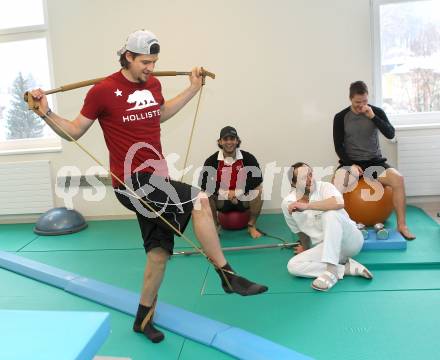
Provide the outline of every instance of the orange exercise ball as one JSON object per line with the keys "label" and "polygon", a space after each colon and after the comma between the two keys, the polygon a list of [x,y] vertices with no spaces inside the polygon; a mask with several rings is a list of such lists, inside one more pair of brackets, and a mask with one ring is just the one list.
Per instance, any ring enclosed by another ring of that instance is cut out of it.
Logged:
{"label": "orange exercise ball", "polygon": [[362,177],[358,182],[357,186],[351,191],[343,194],[345,204],[345,208],[351,219],[357,223],[361,223],[367,226],[373,226],[378,223],[384,223],[393,210],[392,195],[392,190],[390,186],[384,186],[376,180],[368,179],[368,184]]}
{"label": "orange exercise ball", "polygon": [[249,211],[231,211],[227,212],[218,212],[218,219],[219,223],[223,229],[230,230],[238,230],[247,227],[250,217]]}

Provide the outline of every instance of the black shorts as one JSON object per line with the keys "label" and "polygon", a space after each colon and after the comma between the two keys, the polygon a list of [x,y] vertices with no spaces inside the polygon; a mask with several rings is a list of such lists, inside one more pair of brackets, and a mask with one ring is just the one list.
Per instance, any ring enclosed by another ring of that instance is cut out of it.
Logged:
{"label": "black shorts", "polygon": [[225,201],[220,200],[216,200],[216,208],[218,212],[220,212],[225,213],[235,211],[240,212],[244,212],[249,210],[249,202],[238,201],[236,205],[229,200],[223,200]]}
{"label": "black shorts", "polygon": [[[190,220],[193,207],[200,190],[187,184],[148,173],[134,173],[126,184],[130,187],[157,212],[177,229],[181,233],[183,233]],[[175,231],[153,212],[122,186],[114,189],[117,199],[128,209],[136,213],[143,239],[145,251],[147,252],[156,247],[160,247],[172,254],[174,246],[174,234],[181,236]]]}
{"label": "black shorts", "polygon": [[[385,170],[391,168],[391,166],[387,163],[385,158],[381,158],[379,159],[375,159],[364,161],[355,161],[354,164],[360,166],[364,172],[364,176],[373,177],[371,178],[377,179],[378,176]],[[337,169],[339,169],[343,167],[348,168],[351,166],[345,166],[341,164],[340,164]]]}

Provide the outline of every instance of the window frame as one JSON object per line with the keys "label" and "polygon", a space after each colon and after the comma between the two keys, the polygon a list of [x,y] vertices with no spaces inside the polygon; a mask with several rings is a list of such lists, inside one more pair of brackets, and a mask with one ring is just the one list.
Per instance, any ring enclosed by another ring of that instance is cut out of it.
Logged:
{"label": "window frame", "polygon": [[[46,42],[47,55],[49,68],[49,83],[52,88],[54,76],[51,44],[49,30],[48,19],[47,0],[42,0],[44,23],[39,25],[23,26],[4,29],[0,29],[0,43],[23,41],[35,39],[44,39]],[[58,152],[62,150],[62,146],[61,139],[56,135],[53,137],[25,139],[0,140],[0,156],[37,153]],[[57,108],[56,98],[52,98],[52,105],[55,111]]]}
{"label": "window frame", "polygon": [[[373,84],[374,94],[373,99],[376,104],[381,107],[382,105],[382,82],[381,59],[380,24],[380,6],[389,4],[393,4],[410,2],[427,1],[425,0],[370,0],[371,8],[372,47],[373,59]],[[435,111],[431,112],[423,112],[403,114],[387,114],[390,120],[395,127],[404,129],[413,128],[440,128],[440,111]]]}

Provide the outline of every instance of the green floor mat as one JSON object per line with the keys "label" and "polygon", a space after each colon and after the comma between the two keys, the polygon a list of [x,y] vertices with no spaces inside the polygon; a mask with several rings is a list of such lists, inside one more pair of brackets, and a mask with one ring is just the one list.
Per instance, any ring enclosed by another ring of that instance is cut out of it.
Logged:
{"label": "green floor mat", "polygon": [[200,360],[204,359],[215,360],[230,360],[236,358],[221,352],[220,351],[192,341],[186,340],[184,343],[181,353],[178,360],[196,360],[200,359]]}
{"label": "green floor mat", "polygon": [[[331,292],[374,291],[417,290],[432,289],[440,289],[440,263],[433,264],[410,264],[405,267],[390,265],[385,268],[381,266],[373,266],[369,268],[373,273],[375,278],[371,281],[358,277],[347,276],[333,288]],[[285,250],[281,251],[259,250],[245,254],[232,254],[228,257],[235,270],[241,275],[250,277],[252,273],[251,280],[264,284],[269,286],[269,293],[273,294],[280,293],[295,293],[314,292],[310,285],[313,279],[307,278],[300,278],[292,276],[287,272],[286,265],[290,257]],[[210,268],[204,288],[204,295],[220,295],[224,292],[218,285],[218,275]]]}
{"label": "green floor mat", "polygon": [[[438,357],[437,342],[439,322],[440,282],[440,226],[417,207],[408,207],[408,226],[418,236],[415,241],[409,242],[407,251],[372,251],[359,254],[357,259],[370,267],[376,278],[372,281],[349,277],[341,281],[328,293],[319,293],[310,288],[311,279],[295,278],[288,274],[286,264],[293,255],[293,250],[268,249],[226,253],[227,257],[234,269],[251,279],[269,285],[269,292],[260,296],[246,297],[224,294],[219,284],[219,280],[212,268],[202,256],[175,256],[169,262],[159,300],[172,304],[259,335],[317,359],[434,359]],[[145,258],[137,221],[91,221],[89,229],[72,235],[36,238],[32,231],[33,225],[0,225],[0,249],[15,251],[28,244],[19,255],[137,292],[142,280]],[[108,311],[112,314],[112,333],[99,354],[110,356],[130,357],[134,360],[153,359],[195,359],[226,360],[229,356],[166,331],[166,341],[158,345],[151,344],[142,336],[131,331],[132,317],[99,305],[27,278],[0,269],[0,308],[9,309]],[[251,239],[246,230],[221,232],[222,247],[279,243],[278,240],[266,237],[255,240]],[[281,214],[260,216],[258,228],[291,242],[293,238]],[[176,248],[189,249],[190,245],[177,237]],[[387,222],[387,226],[395,226],[394,214]],[[193,231],[190,225],[185,234],[194,239]]]}
{"label": "green floor mat", "polygon": [[[220,235],[220,239],[222,247],[244,246],[248,246],[264,244],[273,244],[280,243],[280,240],[272,238],[269,236],[264,236],[258,239],[252,239],[246,229],[230,231],[222,229]],[[278,236],[287,242],[291,242],[296,241],[296,236],[293,235],[287,227],[285,223],[284,218],[281,214],[265,214],[260,216],[258,223],[258,228],[270,235]],[[188,243],[179,237],[175,237],[175,246],[176,250],[186,250],[191,247]],[[195,240],[195,236],[191,222],[184,233],[191,239]]]}
{"label": "green floor mat", "polygon": [[7,251],[17,251],[24,247],[28,244],[35,240],[38,236],[33,231],[34,224],[0,224],[0,250]]}
{"label": "green floor mat", "polygon": [[[107,250],[102,251],[44,252],[22,252],[18,255],[37,261],[88,277],[136,292],[140,292],[143,276],[146,256],[143,250]],[[195,302],[201,293],[208,267],[210,266],[203,257],[192,257],[190,258],[176,258],[169,261],[161,288],[159,300],[168,303],[183,307],[188,310],[193,310]]]}
{"label": "green floor mat", "polygon": [[[407,211],[408,226],[417,237],[416,239],[407,243],[407,249],[404,251],[399,250],[393,251],[388,250],[384,251],[369,251],[363,252],[357,256],[357,259],[364,264],[380,264],[387,263],[391,264],[408,263],[423,263],[440,262],[440,226],[421,209],[413,206],[408,206]],[[395,228],[395,217],[393,214],[386,225]]]}
{"label": "green floor mat", "polygon": [[[0,248],[2,245],[1,239],[8,245],[8,240],[13,245],[13,240],[9,239],[13,233],[16,240],[21,239],[16,248],[2,248],[2,250],[7,250],[16,251],[28,243],[27,238],[36,239],[22,250],[29,251],[56,251],[63,250],[67,251],[78,250],[95,250],[118,249],[143,249],[143,243],[137,220],[126,220],[110,221],[89,221],[87,228],[77,233],[64,235],[52,236],[37,236],[32,231],[34,225],[28,224],[22,224],[17,232],[17,225],[6,225],[12,228],[10,231],[0,235]],[[190,248],[191,246],[182,238],[175,236],[175,244],[176,248]],[[191,240],[195,240],[191,225],[191,223],[185,233]],[[0,225],[1,230],[5,225]]]}
{"label": "green floor mat", "polygon": [[[440,226],[422,210],[413,206],[407,207],[408,224],[413,232],[417,235],[417,239],[413,241],[409,241],[407,250],[380,250],[362,252],[355,258],[366,265],[387,263],[392,264],[415,263],[424,263],[440,262]],[[266,244],[280,243],[282,241],[265,236],[258,239],[251,239],[246,230],[230,231],[222,230],[220,237],[222,247],[248,246]],[[288,242],[292,242],[297,239],[290,231],[285,223],[284,218],[282,214],[265,214],[260,216],[258,223],[258,227],[269,234],[277,236]],[[395,217],[394,213],[386,223],[386,227],[395,228]],[[188,228],[188,234],[192,235],[192,229]],[[243,251],[243,254],[253,252],[252,251]]]}
{"label": "green floor mat", "polygon": [[[406,209],[406,214],[407,224],[411,230],[414,229],[418,229],[423,228],[427,226],[439,226],[437,222],[433,219],[422,209],[416,206],[408,205]],[[394,211],[388,220],[384,223],[388,227],[396,227],[396,215]],[[416,230],[413,231],[416,232]]]}
{"label": "green floor mat", "polygon": [[111,318],[112,332],[110,337],[97,354],[104,356],[123,357],[129,357],[133,360],[153,359],[174,360],[178,358],[183,345],[186,339],[169,331],[161,329],[165,333],[166,340],[158,344],[152,344],[143,334],[133,333],[132,328],[134,317],[116,312],[111,312]]}
{"label": "green floor mat", "polygon": [[26,251],[44,251],[67,250],[87,250],[110,249],[142,249],[142,242],[139,227],[136,220],[121,220],[117,221],[90,221],[87,228],[77,233],[65,235],[53,236],[40,236],[34,241],[23,249]]}
{"label": "green floor mat", "polygon": [[206,316],[243,328],[316,359],[354,359],[358,360],[387,359],[411,360],[416,359],[436,359],[438,355],[438,335],[440,291],[397,291],[393,292],[317,293],[301,294],[266,295],[244,298],[229,296],[207,296],[200,299],[197,311]]}

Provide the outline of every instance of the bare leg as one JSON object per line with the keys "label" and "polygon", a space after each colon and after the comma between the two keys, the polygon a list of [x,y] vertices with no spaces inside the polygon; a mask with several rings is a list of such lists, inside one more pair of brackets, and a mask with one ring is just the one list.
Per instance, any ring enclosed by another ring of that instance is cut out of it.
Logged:
{"label": "bare leg", "polygon": [[261,233],[257,230],[256,225],[257,219],[260,214],[263,203],[262,196],[262,187],[261,185],[254,189],[254,191],[258,191],[258,195],[253,199],[249,202],[250,214],[250,219],[248,225],[248,231],[252,238],[256,239],[262,236],[262,233]]}
{"label": "bare leg", "polygon": [[408,240],[412,240],[416,238],[410,231],[407,226],[406,221],[406,202],[404,182],[403,176],[394,168],[390,168],[385,171],[385,176],[379,176],[378,181],[384,185],[391,186],[393,193],[393,202],[394,208],[396,212],[397,222],[397,230]]}
{"label": "bare leg", "polygon": [[144,276],[143,287],[142,289],[140,303],[145,306],[151,307],[157,295],[164,276],[167,262],[169,258],[169,253],[165,250],[161,248],[154,248],[148,252],[147,257],[147,263],[145,267]]}
{"label": "bare leg", "polygon": [[342,194],[353,191],[356,187],[358,183],[359,178],[361,175],[356,167],[353,166],[349,168],[344,167],[337,169],[331,181]]}
{"label": "bare leg", "polygon": [[214,222],[209,201],[207,195],[204,193],[200,193],[199,197],[196,201],[201,202],[193,209],[192,213],[193,225],[195,234],[207,256],[215,263],[217,267],[222,267],[226,264],[226,260],[221,249],[218,234]]}
{"label": "bare leg", "polygon": [[166,264],[169,258],[169,253],[165,250],[161,248],[154,248],[147,253],[147,263],[145,268],[143,285],[142,289],[140,302],[133,327],[133,331],[142,333],[150,340],[154,343],[158,343],[164,339],[164,334],[153,325],[154,307],[153,305],[157,295],[165,273]]}
{"label": "bare leg", "polygon": [[218,200],[216,196],[214,195],[213,195],[209,197],[209,203],[211,210],[215,227],[217,231],[217,233],[220,233],[221,228],[218,221],[217,208],[217,204]]}

